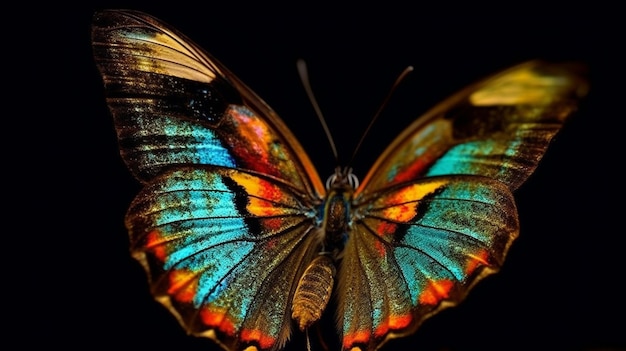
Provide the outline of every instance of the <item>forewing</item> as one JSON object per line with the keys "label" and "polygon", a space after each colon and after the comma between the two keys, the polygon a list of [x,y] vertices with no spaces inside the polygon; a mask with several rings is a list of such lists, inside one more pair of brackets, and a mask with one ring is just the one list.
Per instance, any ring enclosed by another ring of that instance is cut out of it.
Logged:
{"label": "forewing", "polygon": [[275,350],[283,346],[289,336],[291,326],[290,303],[298,280],[319,244],[320,235],[308,235],[314,228],[315,211],[307,211],[288,187],[271,179],[233,169],[205,167],[194,167],[168,171],[156,178],[144,188],[131,205],[127,217],[133,255],[143,264],[149,273],[153,293],[159,301],[169,308],[189,332],[214,339],[230,350],[239,350],[251,344],[263,350]]}
{"label": "forewing", "polygon": [[374,197],[379,190],[419,178],[439,175],[466,174],[486,176],[504,182],[513,191],[533,172],[552,138],[567,118],[576,108],[578,101],[587,91],[587,85],[581,75],[582,67],[575,65],[560,65],[533,61],[515,67],[468,87],[435,107],[408,127],[382,154],[363,181],[356,195],[365,198]]}
{"label": "forewing", "polygon": [[220,63],[184,36],[156,19],[140,12],[124,11],[104,11],[96,14],[93,23],[92,41],[95,60],[104,79],[108,104],[114,117],[122,156],[132,173],[141,181],[148,181],[164,169],[179,165],[201,164],[243,169],[274,177],[310,194],[323,194],[324,190],[315,169],[295,138],[276,114],[266,104]]}
{"label": "forewing", "polygon": [[355,222],[346,246],[339,273],[339,327],[343,332],[343,348],[347,350],[358,347],[364,350],[374,350],[388,339],[412,333],[424,319],[443,308],[458,303],[475,283],[487,275],[496,272],[502,264],[508,248],[518,233],[518,219],[513,197],[506,185],[490,178],[475,176],[453,176],[449,177],[433,177],[396,186],[372,201],[355,208]]}

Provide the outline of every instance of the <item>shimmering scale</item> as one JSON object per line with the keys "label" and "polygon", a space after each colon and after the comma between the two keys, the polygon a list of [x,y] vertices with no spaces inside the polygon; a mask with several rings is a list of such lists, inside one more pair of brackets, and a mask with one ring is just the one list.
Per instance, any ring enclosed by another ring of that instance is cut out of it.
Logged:
{"label": "shimmering scale", "polygon": [[121,156],[132,173],[145,187],[132,203],[126,219],[133,254],[146,268],[156,300],[164,304],[190,333],[214,339],[227,350],[279,351],[289,340],[294,317],[302,328],[310,328],[323,312],[331,292],[336,297],[338,329],[344,350],[374,351],[390,339],[413,333],[427,317],[462,300],[472,285],[500,268],[511,244],[520,231],[512,193],[533,172],[550,141],[588,89],[578,67],[535,62],[525,63],[479,82],[450,97],[415,121],[384,151],[357,188],[349,170],[338,170],[326,190],[305,152],[278,115],[217,60],[169,26],[145,14],[131,11],[105,11],[95,15],[92,36],[94,57],[104,81],[119,140]]}

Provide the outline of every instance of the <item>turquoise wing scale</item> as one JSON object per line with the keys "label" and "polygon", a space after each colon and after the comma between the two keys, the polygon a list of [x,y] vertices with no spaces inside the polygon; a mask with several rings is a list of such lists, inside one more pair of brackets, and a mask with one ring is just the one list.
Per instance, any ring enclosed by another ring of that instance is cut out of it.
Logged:
{"label": "turquoise wing scale", "polygon": [[460,302],[475,283],[499,269],[511,244],[518,234],[519,226],[515,204],[511,194],[534,170],[552,138],[575,109],[580,98],[586,94],[587,86],[580,66],[555,65],[539,62],[528,62],[503,72],[469,87],[441,103],[408,127],[382,154],[355,194],[353,230],[339,274],[339,316],[345,349],[356,347],[372,351],[389,339],[410,334],[428,317],[440,310]]}
{"label": "turquoise wing scale", "polygon": [[[107,101],[114,118],[123,160],[144,187],[132,203],[126,217],[133,255],[146,267],[154,296],[172,312],[190,333],[211,338],[228,350],[241,350],[249,346],[262,350],[280,350],[286,343],[292,330],[291,309],[297,285],[308,265],[325,249],[325,224],[334,214],[325,210],[327,192],[299,143],[276,114],[264,102],[214,58],[172,28],[147,15],[131,11],[104,11],[95,15],[92,35],[94,56],[105,83]],[[459,303],[477,282],[501,268],[507,252],[520,230],[512,192],[533,172],[551,140],[588,89],[579,67],[532,61],[510,69],[475,84],[450,97],[414,122],[384,151],[357,189],[342,189],[340,196],[333,195],[333,208],[347,215],[346,232],[341,252],[332,260],[337,267],[336,286],[332,287],[338,309],[336,313],[343,350],[377,350],[389,339],[413,333],[426,318],[446,307]]]}
{"label": "turquoise wing scale", "polygon": [[95,60],[104,78],[108,104],[114,117],[122,157],[133,174],[146,185],[131,205],[126,218],[133,254],[149,272],[153,293],[180,321],[191,333],[210,337],[231,350],[252,344],[264,349],[280,348],[286,341],[291,331],[290,302],[299,277],[319,245],[319,235],[307,235],[318,230],[314,226],[323,186],[299,144],[271,109],[217,61],[174,30],[148,15],[126,11],[105,11],[95,15],[92,37]]}

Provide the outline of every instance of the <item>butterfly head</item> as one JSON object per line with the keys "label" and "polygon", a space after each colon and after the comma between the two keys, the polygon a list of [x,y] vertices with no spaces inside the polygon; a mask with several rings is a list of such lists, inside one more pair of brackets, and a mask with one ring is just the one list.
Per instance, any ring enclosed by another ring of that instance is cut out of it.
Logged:
{"label": "butterfly head", "polygon": [[337,167],[332,175],[327,179],[326,184],[326,190],[330,192],[331,191],[354,191],[359,185],[359,181],[357,177],[352,173],[352,169],[347,167],[343,168]]}

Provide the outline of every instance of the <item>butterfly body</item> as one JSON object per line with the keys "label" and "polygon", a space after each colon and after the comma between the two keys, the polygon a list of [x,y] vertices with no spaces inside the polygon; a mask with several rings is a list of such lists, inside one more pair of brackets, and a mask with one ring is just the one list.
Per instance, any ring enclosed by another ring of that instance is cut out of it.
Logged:
{"label": "butterfly body", "polygon": [[294,327],[307,329],[317,322],[331,299],[335,299],[337,327],[344,349],[375,350],[387,340],[413,333],[425,319],[444,308],[460,302],[477,282],[498,270],[520,229],[512,192],[532,173],[550,141],[585,93],[587,84],[575,68],[531,61],[474,84],[441,103],[408,127],[382,154],[360,184],[348,170],[338,170],[324,186],[303,148],[275,112],[223,65],[173,28],[147,15],[131,11],[104,11],[95,15],[92,35],[94,56],[105,83],[108,104],[114,119],[122,157],[132,173],[144,186],[130,206],[126,218],[133,256],[145,267],[155,298],[169,309],[189,333],[209,337],[228,350],[280,350],[288,340]]}
{"label": "butterfly body", "polygon": [[309,265],[300,279],[292,303],[292,319],[297,323],[300,330],[304,331],[320,319],[327,305],[330,300],[333,289],[336,272],[335,262],[327,255],[318,255]]}

